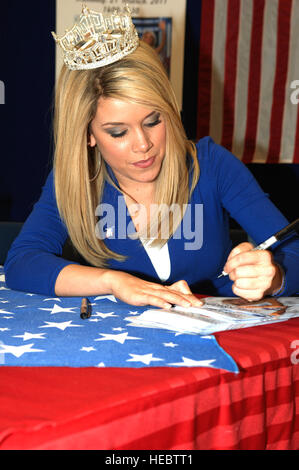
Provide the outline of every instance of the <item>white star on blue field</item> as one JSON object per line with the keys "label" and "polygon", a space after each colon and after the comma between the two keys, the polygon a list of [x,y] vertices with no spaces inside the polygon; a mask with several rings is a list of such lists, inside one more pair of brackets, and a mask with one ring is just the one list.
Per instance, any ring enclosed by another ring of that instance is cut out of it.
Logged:
{"label": "white star on blue field", "polygon": [[63,298],[36,295],[13,291],[7,288],[2,266],[0,268],[0,364],[7,366],[107,367],[141,368],[148,367],[208,367],[222,369],[233,372],[239,372],[236,363],[218,344],[214,336],[206,336],[182,334],[155,328],[133,327],[125,318],[131,315],[138,315],[148,308],[129,305],[119,301],[114,296],[106,295],[97,296],[89,298],[93,312],[90,318],[84,320],[80,318],[81,297]]}

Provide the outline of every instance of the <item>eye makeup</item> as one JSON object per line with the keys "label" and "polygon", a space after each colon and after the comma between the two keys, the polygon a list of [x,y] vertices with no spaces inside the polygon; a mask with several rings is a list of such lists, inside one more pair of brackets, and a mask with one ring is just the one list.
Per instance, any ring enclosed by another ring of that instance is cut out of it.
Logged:
{"label": "eye makeup", "polygon": [[111,137],[116,138],[120,138],[125,136],[127,132],[127,130],[120,131],[116,130],[115,131],[112,127],[112,129],[107,129],[105,130]]}
{"label": "eye makeup", "polygon": [[[153,113],[144,119],[143,126],[146,127],[150,128],[154,127],[162,122],[160,113],[154,111]],[[108,128],[104,128],[106,133],[108,133],[111,137],[116,138],[121,138],[125,136],[127,134],[128,130],[127,128],[123,129],[122,129],[118,127],[106,127]],[[113,123],[120,125],[125,125],[122,123]],[[108,122],[105,126],[108,125],[112,125]]]}
{"label": "eye makeup", "polygon": [[160,117],[160,113],[156,112],[158,113],[156,113],[151,117],[154,118],[154,119],[149,122],[145,123],[144,125],[148,127],[153,127],[157,125],[162,122]]}

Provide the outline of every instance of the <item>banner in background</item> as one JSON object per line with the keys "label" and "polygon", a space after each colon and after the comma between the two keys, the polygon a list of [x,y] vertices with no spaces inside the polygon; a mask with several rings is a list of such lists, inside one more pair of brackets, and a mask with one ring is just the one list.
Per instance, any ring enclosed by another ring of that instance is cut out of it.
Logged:
{"label": "banner in background", "polygon": [[299,0],[202,0],[202,10],[200,50],[198,119],[198,138],[208,135],[232,152],[245,163],[299,163],[299,101],[298,97],[299,85],[299,64],[298,43],[299,21]]}
{"label": "banner in background", "polygon": [[[118,9],[122,10],[128,4],[131,11],[134,23],[141,39],[147,42],[155,48],[161,59],[167,71],[174,89],[180,108],[182,108],[184,57],[185,24],[186,8],[186,0],[95,0],[84,2],[85,5],[92,10],[98,11],[104,13],[111,14]],[[56,33],[60,36],[64,34],[66,29],[70,29],[79,18],[82,10],[82,1],[74,0],[57,0],[57,8]],[[61,51],[57,47],[56,64],[56,76],[59,72],[62,64],[62,56]]]}

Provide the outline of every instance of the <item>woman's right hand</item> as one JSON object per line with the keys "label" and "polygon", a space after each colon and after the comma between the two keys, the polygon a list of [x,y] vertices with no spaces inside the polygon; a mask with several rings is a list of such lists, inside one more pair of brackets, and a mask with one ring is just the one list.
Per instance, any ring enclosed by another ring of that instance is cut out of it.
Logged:
{"label": "woman's right hand", "polygon": [[179,281],[169,286],[165,286],[161,284],[146,281],[122,271],[117,271],[107,270],[105,274],[105,283],[110,286],[109,290],[114,296],[122,301],[132,305],[141,306],[150,305],[161,308],[170,308],[174,304],[185,307],[193,306],[196,307],[201,307],[204,303],[192,293],[186,281]]}

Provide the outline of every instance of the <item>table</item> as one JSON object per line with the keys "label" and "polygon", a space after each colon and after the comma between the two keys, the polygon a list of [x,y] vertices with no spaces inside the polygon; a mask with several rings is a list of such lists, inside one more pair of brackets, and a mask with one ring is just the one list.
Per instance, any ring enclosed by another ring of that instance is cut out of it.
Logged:
{"label": "table", "polygon": [[132,362],[129,367],[53,367],[3,365],[0,369],[0,449],[57,449],[178,450],[209,449],[213,450],[266,449],[299,449],[299,319],[292,319],[287,322],[219,333],[215,335],[219,345],[237,364],[239,372],[209,367],[167,367],[158,362],[135,368]]}

